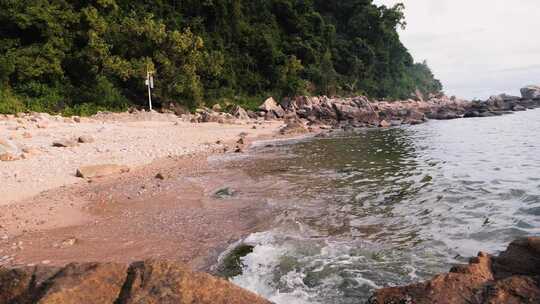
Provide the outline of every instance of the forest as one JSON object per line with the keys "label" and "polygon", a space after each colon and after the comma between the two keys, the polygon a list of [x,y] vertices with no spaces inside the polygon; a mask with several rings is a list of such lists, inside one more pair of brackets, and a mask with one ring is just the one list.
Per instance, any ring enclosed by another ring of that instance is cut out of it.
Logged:
{"label": "forest", "polygon": [[373,98],[407,98],[417,89],[425,94],[441,92],[443,86],[434,76],[426,62],[417,63],[400,40],[398,30],[406,26],[403,4],[392,7],[377,6],[370,0],[79,0],[0,0],[0,113],[31,111],[62,113],[66,115],[89,115],[101,110],[117,111],[146,104],[147,89],[144,82],[147,70],[155,71],[154,101],[159,105],[178,104],[192,110],[200,106],[218,103],[235,103],[250,107],[260,102],[262,97],[273,96],[277,98],[300,95],[329,95],[346,96],[363,94]]}

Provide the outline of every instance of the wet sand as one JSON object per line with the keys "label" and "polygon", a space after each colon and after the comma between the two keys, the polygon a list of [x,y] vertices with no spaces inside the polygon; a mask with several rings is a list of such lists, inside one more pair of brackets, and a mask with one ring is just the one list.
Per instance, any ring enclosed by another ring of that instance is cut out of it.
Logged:
{"label": "wet sand", "polygon": [[[236,241],[253,232],[265,229],[277,212],[266,200],[275,194],[275,182],[254,181],[239,161],[233,166],[223,164],[221,157],[244,157],[244,153],[224,152],[223,146],[235,147],[238,138],[237,130],[246,130],[247,126],[232,126],[223,136],[227,139],[218,145],[210,145],[200,151],[185,155],[160,157],[149,164],[134,167],[127,173],[89,180],[78,179],[77,184],[67,181],[61,186],[47,189],[34,196],[6,204],[0,204],[0,266],[45,265],[64,265],[71,262],[130,262],[152,258],[183,262],[196,270],[208,271],[216,262],[219,254]],[[266,125],[267,129],[249,134],[244,143],[245,148],[255,139],[278,139],[279,122]],[[232,189],[233,196],[215,196],[216,192],[225,188]],[[208,131],[209,126],[202,126],[199,134]],[[28,192],[38,191],[27,184]],[[214,160],[209,162],[210,155]]]}

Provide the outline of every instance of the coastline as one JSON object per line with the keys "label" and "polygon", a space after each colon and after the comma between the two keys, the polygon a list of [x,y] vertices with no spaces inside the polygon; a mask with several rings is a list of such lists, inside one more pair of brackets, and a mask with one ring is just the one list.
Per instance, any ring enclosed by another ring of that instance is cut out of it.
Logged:
{"label": "coastline", "polygon": [[[133,165],[128,172],[97,178],[81,179],[42,191],[27,184],[23,187],[40,193],[35,196],[0,205],[2,226],[0,230],[0,266],[14,267],[42,265],[60,266],[73,262],[105,262],[128,263],[150,259],[178,262],[198,271],[210,271],[218,256],[232,244],[252,233],[266,229],[277,212],[267,201],[253,199],[273,196],[272,188],[258,187],[256,196],[241,187],[251,184],[249,174],[245,174],[241,165],[223,167],[219,161],[210,164],[208,158],[224,154],[239,155],[248,147],[269,144],[281,139],[288,140],[310,136],[323,136],[329,122],[322,120],[311,121],[296,117],[290,118],[284,117],[268,121],[241,121],[232,125],[220,123],[194,124],[175,118],[160,122],[155,132],[165,125],[193,132],[191,136],[201,135],[190,147],[194,150],[190,153],[172,155],[168,152],[149,163]],[[382,103],[378,117],[368,116],[369,122],[346,120],[338,124],[332,124],[334,128],[390,127],[382,123],[381,116],[393,121],[391,114],[406,119],[412,115],[419,116],[419,123],[425,121],[425,112],[406,111],[400,114],[402,104],[394,105]],[[93,143],[81,143],[76,146],[53,150],[76,154],[78,149],[91,148]],[[220,136],[201,143],[204,132],[211,132],[212,128],[218,128]],[[116,125],[143,125],[148,128],[148,120],[115,122]],[[83,122],[62,121],[76,129]],[[20,139],[28,129],[5,130],[21,133]],[[452,109],[439,105],[439,114]],[[229,194],[230,188],[242,194],[247,196]],[[463,117],[450,117],[442,114],[438,119],[447,119]],[[39,131],[54,130],[54,126],[50,129],[35,127]],[[222,190],[226,190],[224,196],[215,195]],[[43,136],[49,144],[52,137]],[[14,165],[20,161],[1,163]],[[74,176],[73,167],[67,175]],[[415,102],[404,103],[416,107]],[[221,136],[223,128],[228,136]],[[360,110],[359,115],[366,114]]]}

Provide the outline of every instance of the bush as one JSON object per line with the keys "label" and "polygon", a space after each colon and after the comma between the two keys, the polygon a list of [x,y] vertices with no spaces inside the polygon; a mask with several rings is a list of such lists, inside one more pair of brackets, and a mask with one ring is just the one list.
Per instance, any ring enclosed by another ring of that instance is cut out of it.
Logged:
{"label": "bush", "polygon": [[19,99],[17,97],[13,96],[9,90],[0,88],[0,114],[14,114],[19,112],[23,112],[25,109],[23,102]]}

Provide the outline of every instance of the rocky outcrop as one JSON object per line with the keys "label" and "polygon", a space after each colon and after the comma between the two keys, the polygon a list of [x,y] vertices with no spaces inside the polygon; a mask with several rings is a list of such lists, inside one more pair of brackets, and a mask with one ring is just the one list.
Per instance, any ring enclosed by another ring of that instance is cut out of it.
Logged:
{"label": "rocky outcrop", "polygon": [[449,273],[438,275],[429,281],[402,287],[395,287],[379,289],[367,303],[374,304],[407,303],[424,304],[432,303],[463,304],[487,304],[540,303],[540,238],[532,237],[515,241],[510,244],[507,250],[496,257],[483,253],[472,259],[468,265],[459,265],[452,268]]}
{"label": "rocky outcrop", "polygon": [[532,86],[528,86],[521,89],[522,98],[525,99],[540,99],[540,86],[534,85],[530,85]]}
{"label": "rocky outcrop", "polygon": [[71,264],[61,268],[40,266],[12,269],[0,268],[0,303],[8,303],[27,304],[34,303],[49,304],[110,303],[121,304],[137,303],[218,304],[222,303],[239,304],[269,304],[269,302],[222,279],[216,278],[204,273],[195,273],[182,266],[173,263],[161,261],[146,261],[134,263],[130,265],[107,263],[97,263]]}

